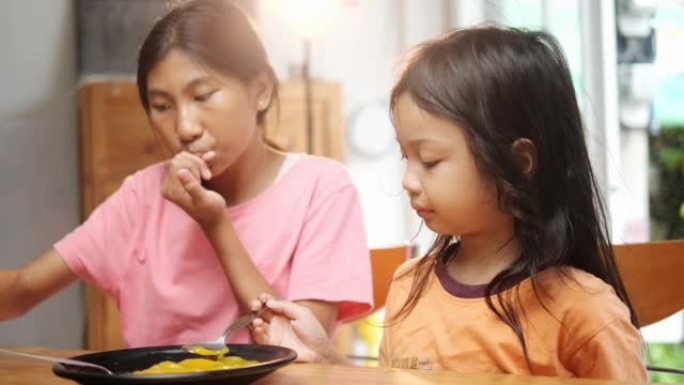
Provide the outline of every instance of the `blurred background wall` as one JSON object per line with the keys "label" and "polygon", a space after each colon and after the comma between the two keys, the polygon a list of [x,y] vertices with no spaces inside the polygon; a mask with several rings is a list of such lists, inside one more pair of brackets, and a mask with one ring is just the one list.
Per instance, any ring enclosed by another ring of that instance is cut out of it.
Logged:
{"label": "blurred background wall", "polygon": [[[47,249],[50,245],[79,223],[79,179],[75,88],[77,77],[74,5],[70,0],[10,0],[0,2],[0,188],[0,246],[0,268],[14,268],[24,264]],[[83,309],[80,285],[74,285],[36,308],[19,320],[0,323],[0,343],[68,347],[80,346],[83,332]]]}

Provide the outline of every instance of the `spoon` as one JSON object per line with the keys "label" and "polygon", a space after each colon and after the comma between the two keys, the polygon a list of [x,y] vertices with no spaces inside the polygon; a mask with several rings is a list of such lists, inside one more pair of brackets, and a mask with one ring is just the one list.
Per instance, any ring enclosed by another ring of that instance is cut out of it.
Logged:
{"label": "spoon", "polygon": [[253,320],[261,315],[267,308],[265,307],[254,313],[250,313],[236,320],[226,328],[222,335],[213,340],[201,342],[186,344],[180,348],[191,353],[202,355],[215,355],[227,352],[227,346],[225,342],[226,338],[232,333],[250,324]]}
{"label": "spoon", "polygon": [[67,366],[75,366],[89,368],[98,370],[105,373],[109,375],[115,374],[108,369],[100,365],[90,363],[83,361],[65,358],[61,358],[30,353],[4,349],[0,348],[0,353],[10,354],[34,359],[52,362],[60,363]]}

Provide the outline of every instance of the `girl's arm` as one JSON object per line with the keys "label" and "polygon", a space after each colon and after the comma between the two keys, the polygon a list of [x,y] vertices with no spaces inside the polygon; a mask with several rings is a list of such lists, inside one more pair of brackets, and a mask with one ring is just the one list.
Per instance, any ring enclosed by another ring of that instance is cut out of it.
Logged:
{"label": "girl's arm", "polygon": [[54,248],[50,249],[28,264],[16,270],[0,270],[0,320],[6,320],[18,317],[26,313],[36,305],[53,294],[77,280],[77,276],[68,268],[61,255]]}
{"label": "girl's arm", "polygon": [[578,377],[585,378],[593,378],[647,382],[647,373],[641,354],[643,345],[638,331],[633,327],[628,319],[616,319],[603,327],[598,333],[582,344],[565,365]]}
{"label": "girl's arm", "polygon": [[[255,266],[239,239],[236,232],[229,219],[224,215],[215,223],[203,226],[208,237],[220,259],[229,282],[237,299],[244,312],[248,311],[250,307],[250,300],[257,297],[261,293],[267,293],[275,297],[277,295]],[[310,300],[312,301],[298,301],[297,303],[309,309],[328,334],[332,332],[335,325],[339,305],[336,303]]]}
{"label": "girl's arm", "polygon": [[[188,153],[180,153],[172,159],[170,172],[163,188],[162,194],[183,209],[199,223],[219,258],[229,283],[241,309],[245,312],[249,310],[249,301],[261,293],[268,293],[275,296],[275,292],[256,267],[241,242],[231,222],[224,212],[225,201],[220,194],[204,188],[200,182],[202,178],[210,177],[210,173],[202,159]],[[309,308],[328,333],[332,333],[337,318],[338,304],[324,301],[301,301],[300,303]]]}
{"label": "girl's arm", "polygon": [[559,356],[564,366],[578,377],[647,382],[647,373],[642,357],[643,344],[639,330],[631,323],[629,310],[614,293],[610,287],[601,282],[599,287],[589,286],[583,291],[573,291],[582,295],[580,297],[574,296],[563,320],[563,330],[559,340]]}

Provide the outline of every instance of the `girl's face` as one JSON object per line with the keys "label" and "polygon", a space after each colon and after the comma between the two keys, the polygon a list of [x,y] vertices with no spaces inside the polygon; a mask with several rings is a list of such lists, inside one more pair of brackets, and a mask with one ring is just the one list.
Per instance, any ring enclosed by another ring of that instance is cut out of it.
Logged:
{"label": "girl's face", "polygon": [[246,84],[238,79],[212,70],[178,49],[173,49],[153,67],[148,76],[149,120],[154,131],[165,147],[174,154],[185,150],[199,156],[213,150],[216,155],[207,163],[214,176],[222,173],[236,161],[254,140],[259,140],[256,119],[257,112],[267,107],[270,96],[269,82],[262,79],[255,80],[252,84]]}
{"label": "girl's face", "polygon": [[419,108],[407,92],[397,99],[393,112],[397,137],[402,153],[406,160],[406,168],[402,185],[409,195],[412,207],[430,229],[440,234],[445,234],[466,236],[477,232],[494,230],[507,216],[497,208],[496,190],[494,184],[482,178],[478,170],[464,129],[447,119],[434,116]]}

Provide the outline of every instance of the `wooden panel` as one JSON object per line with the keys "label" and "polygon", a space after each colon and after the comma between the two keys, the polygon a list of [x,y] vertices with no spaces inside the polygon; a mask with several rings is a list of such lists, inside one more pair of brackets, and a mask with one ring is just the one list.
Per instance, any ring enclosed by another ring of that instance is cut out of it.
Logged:
{"label": "wooden panel", "polygon": [[[80,90],[81,163],[82,175],[82,213],[84,218],[120,186],[125,177],[138,170],[165,158],[165,154],[157,143],[138,99],[137,88],[133,80],[86,82]],[[273,108],[267,117],[269,124],[268,134],[287,151],[306,152],[307,144],[304,96],[304,84],[298,81],[281,83],[280,94],[280,109]],[[342,159],[344,155],[343,121],[340,100],[340,89],[338,84],[315,82],[313,88],[315,133],[314,138],[314,153]],[[112,299],[95,287],[88,286],[86,290],[86,348],[94,350],[109,350],[124,347],[117,307]]]}
{"label": "wooden panel", "polygon": [[136,170],[164,159],[163,152],[157,143],[148,124],[147,118],[138,101],[137,89],[133,83],[123,82],[85,84],[81,90],[81,108],[82,168],[84,195],[88,200],[83,202],[84,217],[88,216],[93,209],[119,187],[125,177]]}
{"label": "wooden panel", "polygon": [[[309,140],[307,136],[305,95],[305,86],[303,81],[289,81],[281,84],[280,91],[279,105],[275,105],[269,113],[267,123],[267,136],[276,142],[279,146],[288,151],[297,152],[307,152]],[[318,81],[313,83],[312,88],[313,134],[313,154],[330,157],[342,160],[344,156],[344,123],[341,105],[341,92],[338,84]]]}

